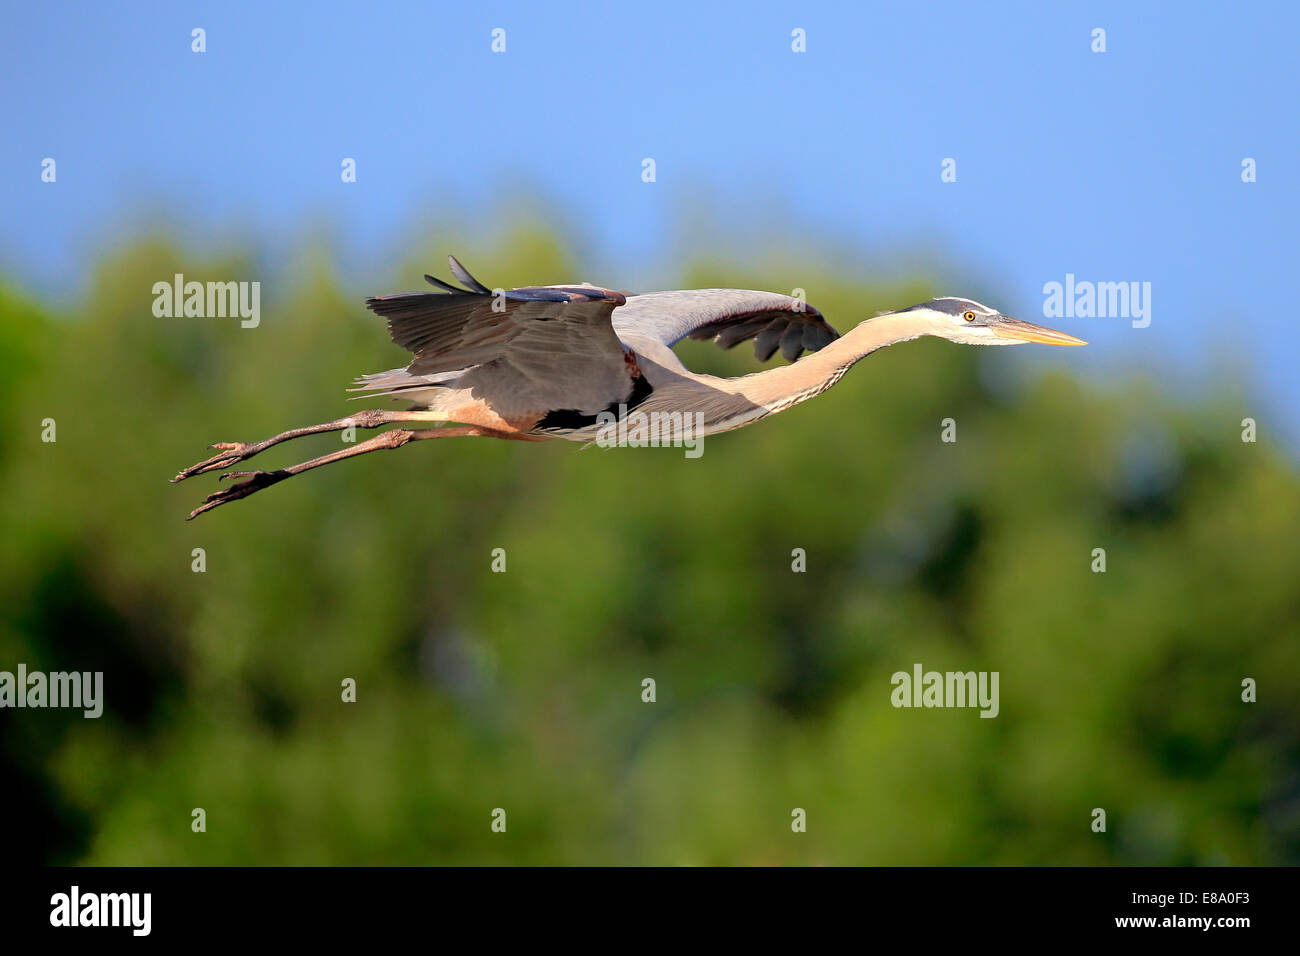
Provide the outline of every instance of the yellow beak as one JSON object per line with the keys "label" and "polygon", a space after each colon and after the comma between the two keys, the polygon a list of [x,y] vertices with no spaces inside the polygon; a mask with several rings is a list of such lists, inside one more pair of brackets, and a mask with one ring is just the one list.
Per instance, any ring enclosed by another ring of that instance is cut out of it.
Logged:
{"label": "yellow beak", "polygon": [[1052,345],[1079,346],[1088,344],[1086,341],[1066,333],[1007,316],[1002,316],[999,320],[991,324],[992,331],[999,336],[1019,341]]}

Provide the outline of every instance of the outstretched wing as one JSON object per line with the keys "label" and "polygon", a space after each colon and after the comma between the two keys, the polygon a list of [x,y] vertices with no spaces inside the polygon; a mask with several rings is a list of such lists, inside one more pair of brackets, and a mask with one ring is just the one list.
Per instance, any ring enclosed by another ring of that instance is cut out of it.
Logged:
{"label": "outstretched wing", "polygon": [[392,341],[416,354],[407,371],[414,377],[488,366],[493,381],[511,381],[519,399],[543,409],[570,408],[597,411],[624,398],[632,388],[631,368],[624,349],[611,324],[611,313],[626,301],[623,293],[592,286],[527,287],[494,291],[475,280],[453,256],[448,259],[453,274],[466,288],[462,289],[428,275],[425,279],[445,292],[403,293],[367,298],[366,307],[386,318]]}
{"label": "outstretched wing", "polygon": [[816,351],[840,336],[824,319],[818,311],[797,298],[770,292],[729,289],[695,290],[661,292],[630,296],[614,315],[613,326],[621,338],[629,342],[631,337],[642,336],[670,347],[688,336],[694,339],[715,341],[722,348],[730,348],[751,338],[755,341],[754,352],[759,361],[767,361],[779,347],[786,360],[794,361],[805,351]]}
{"label": "outstretched wing", "polygon": [[592,354],[602,354],[621,366],[623,351],[610,323],[611,312],[626,301],[623,293],[591,286],[524,287],[493,292],[474,279],[453,256],[448,258],[451,270],[467,288],[461,289],[426,274],[426,281],[447,291],[436,293],[401,293],[367,298],[366,307],[386,318],[392,342],[416,354],[409,370],[413,373],[434,373],[483,364],[503,356],[512,347],[527,345],[556,352],[559,345],[567,344]]}

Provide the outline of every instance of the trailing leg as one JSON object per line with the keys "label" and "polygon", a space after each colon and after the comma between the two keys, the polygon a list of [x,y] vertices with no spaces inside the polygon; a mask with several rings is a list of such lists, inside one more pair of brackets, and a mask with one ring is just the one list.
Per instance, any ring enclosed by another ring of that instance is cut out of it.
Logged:
{"label": "trailing leg", "polygon": [[177,482],[196,475],[228,467],[249,458],[279,443],[304,436],[342,430],[352,427],[371,429],[398,422],[442,422],[448,420],[445,413],[429,411],[395,411],[375,409],[367,409],[350,416],[330,422],[293,429],[259,442],[250,443],[234,442],[220,442],[209,446],[222,451],[210,458],[182,470],[170,481]]}
{"label": "trailing leg", "polygon": [[493,430],[479,426],[456,426],[419,430],[393,429],[351,447],[282,469],[271,471],[233,472],[221,475],[220,479],[234,478],[245,479],[206,497],[204,503],[190,513],[189,519],[227,503],[244,498],[274,484],[315,468],[378,450],[399,448],[409,442],[437,438],[480,436],[519,440],[545,440],[539,437]]}

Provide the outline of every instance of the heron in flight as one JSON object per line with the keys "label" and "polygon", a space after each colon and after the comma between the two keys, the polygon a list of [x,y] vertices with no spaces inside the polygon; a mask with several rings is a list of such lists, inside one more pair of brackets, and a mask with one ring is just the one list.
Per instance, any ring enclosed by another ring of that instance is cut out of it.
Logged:
{"label": "heron in flight", "polygon": [[[529,441],[557,439],[591,443],[611,416],[693,422],[700,437],[739,428],[811,398],[830,388],[858,361],[882,347],[927,335],[969,345],[1010,345],[1028,342],[1074,346],[1087,344],[1074,336],[1011,317],[967,298],[943,297],[867,319],[842,336],[800,298],[768,292],[730,289],[706,289],[633,294],[582,284],[491,290],[472,277],[454,257],[448,257],[450,271],[465,288],[425,275],[438,292],[409,292],[368,298],[367,307],[386,319],[393,342],[415,354],[409,366],[359,377],[354,391],[409,402],[407,410],[368,409],[334,421],[291,430],[256,443],[226,442],[211,445],[219,453],[180,472],[173,481],[232,466],[286,440],[353,427],[371,429],[391,424],[432,426],[392,429],[350,447],[279,470],[226,472],[219,478],[240,480],[208,496],[190,518],[309,470],[366,453],[427,439],[476,436]],[[752,338],[758,361],[767,361],[778,349],[791,364],[730,379],[692,372],[677,357],[672,347],[687,336],[729,348]]]}

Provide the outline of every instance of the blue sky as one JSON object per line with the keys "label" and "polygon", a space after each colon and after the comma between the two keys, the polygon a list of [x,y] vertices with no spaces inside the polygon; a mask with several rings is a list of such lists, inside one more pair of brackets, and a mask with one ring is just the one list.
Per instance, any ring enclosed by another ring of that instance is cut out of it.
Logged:
{"label": "blue sky", "polygon": [[[6,133],[0,149],[0,271],[38,294],[76,295],[92,258],[150,210],[195,243],[254,240],[267,255],[288,255],[327,223],[347,281],[374,279],[424,226],[456,221],[490,234],[522,191],[537,193],[594,274],[556,277],[647,289],[697,248],[746,254],[758,234],[810,255],[833,248],[843,269],[868,277],[924,265],[950,293],[967,294],[1028,318],[1041,315],[1045,281],[1150,281],[1152,325],[1138,330],[1122,317],[1062,321],[1095,344],[1056,358],[1094,377],[1146,368],[1193,390],[1221,368],[1250,368],[1259,406],[1243,410],[1300,443],[1294,278],[1300,211],[1297,4],[1005,3],[483,4],[318,2],[309,6],[229,3],[10,4],[1,15],[0,74]],[[340,183],[341,158],[357,159],[357,183]],[[57,183],[40,182],[42,158],[57,159]],[[192,28],[206,29],[207,53],[190,52]],[[655,158],[657,182],[641,182],[642,158]],[[1240,181],[1244,157],[1256,160],[1258,182]],[[491,53],[491,30],[506,30],[506,53]],[[791,52],[792,29],[806,30],[807,53]],[[941,162],[956,159],[957,182],[940,182]],[[1106,53],[1093,53],[1091,32],[1106,29]],[[841,329],[866,316],[831,316]]]}

